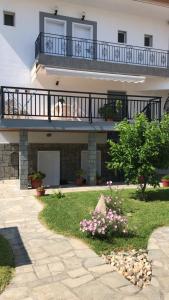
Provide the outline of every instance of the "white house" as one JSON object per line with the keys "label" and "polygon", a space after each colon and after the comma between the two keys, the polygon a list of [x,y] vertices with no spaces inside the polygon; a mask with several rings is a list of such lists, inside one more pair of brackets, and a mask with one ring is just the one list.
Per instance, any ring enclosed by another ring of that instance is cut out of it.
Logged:
{"label": "white house", "polygon": [[40,170],[46,173],[45,184],[54,186],[64,182],[74,181],[77,171],[81,168],[86,171],[86,178],[89,184],[95,184],[97,173],[108,179],[115,175],[106,170],[107,149],[106,142],[108,137],[116,138],[115,123],[125,118],[132,120],[134,115],[144,111],[149,119],[160,119],[168,95],[169,83],[169,8],[168,1],[100,0],[9,0],[0,0],[0,84],[1,88],[0,129],[0,179],[20,178],[20,188],[26,188],[28,184],[28,174],[34,170]]}

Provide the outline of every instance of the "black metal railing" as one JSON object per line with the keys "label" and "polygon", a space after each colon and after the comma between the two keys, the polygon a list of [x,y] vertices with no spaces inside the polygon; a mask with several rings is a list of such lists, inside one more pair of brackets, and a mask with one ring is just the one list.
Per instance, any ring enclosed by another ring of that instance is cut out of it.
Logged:
{"label": "black metal railing", "polygon": [[120,121],[125,118],[132,120],[134,116],[144,112],[150,120],[159,120],[161,117],[161,97],[153,97],[136,95],[112,94],[67,91],[49,90],[25,88],[7,87],[1,87],[1,108],[0,112],[1,118],[11,119],[39,119],[58,120],[86,120],[90,122],[104,120]]}
{"label": "black metal railing", "polygon": [[84,39],[66,36],[43,33],[40,33],[35,43],[35,55],[36,59],[39,53],[43,53],[49,55],[53,55],[66,57],[66,56],[85,59],[92,60],[103,61],[107,62],[128,64],[145,66],[163,68],[168,68],[169,64],[169,52],[166,50],[155,49],[147,47],[141,47],[128,45],[124,44],[125,45],[114,43]]}

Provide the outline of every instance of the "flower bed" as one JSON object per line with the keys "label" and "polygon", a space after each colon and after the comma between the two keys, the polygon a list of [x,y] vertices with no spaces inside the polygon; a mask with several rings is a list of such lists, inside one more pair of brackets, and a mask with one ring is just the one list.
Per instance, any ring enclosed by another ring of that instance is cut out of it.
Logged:
{"label": "flower bed", "polygon": [[94,236],[98,235],[97,236],[101,235],[102,236],[106,236],[114,232],[121,232],[126,233],[127,218],[117,214],[116,211],[112,211],[111,209],[107,209],[105,216],[104,214],[100,212],[95,210],[92,214],[92,219],[90,220],[83,220],[80,224],[80,231],[88,233]]}
{"label": "flower bed", "polygon": [[110,194],[110,196],[101,195],[99,199],[99,201],[95,209],[91,214],[91,219],[89,220],[85,219],[80,222],[80,230],[83,232],[93,236],[108,236],[118,232],[119,234],[123,233],[123,234],[127,232],[127,222],[128,224],[127,218],[123,215],[122,214],[122,203],[121,199],[118,194],[119,193],[113,194],[112,187],[112,183],[110,180],[107,184],[109,188]]}

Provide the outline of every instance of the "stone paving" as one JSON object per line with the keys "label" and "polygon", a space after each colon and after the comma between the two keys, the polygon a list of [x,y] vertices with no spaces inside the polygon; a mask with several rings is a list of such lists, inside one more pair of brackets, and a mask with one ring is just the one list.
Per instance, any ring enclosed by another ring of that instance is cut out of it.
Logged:
{"label": "stone paving", "polygon": [[162,299],[167,300],[169,297],[169,228],[161,228],[153,233],[149,243],[150,255],[153,260],[153,276],[152,285],[141,291],[117,273],[112,271],[110,265],[105,265],[103,260],[99,257],[82,242],[74,239],[65,237],[48,230],[38,221],[38,213],[42,210],[42,206],[34,197],[31,191],[19,191],[17,182],[12,182],[8,183],[0,183],[0,234],[3,234],[10,242],[14,252],[16,265],[16,269],[15,274],[11,283],[0,297],[0,300],[99,300],[108,299],[123,300]]}

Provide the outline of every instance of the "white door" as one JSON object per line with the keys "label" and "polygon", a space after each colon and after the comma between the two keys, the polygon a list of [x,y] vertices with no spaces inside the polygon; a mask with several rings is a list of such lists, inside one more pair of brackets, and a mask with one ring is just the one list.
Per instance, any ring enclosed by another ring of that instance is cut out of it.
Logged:
{"label": "white door", "polygon": [[45,53],[55,55],[60,55],[65,56],[66,54],[66,21],[58,20],[50,18],[45,18],[45,28],[44,43]]}
{"label": "white door", "polygon": [[82,24],[73,23],[72,33],[73,39],[73,54],[75,57],[91,59],[93,56],[93,26]]}
{"label": "white door", "polygon": [[58,151],[39,151],[38,154],[38,171],[42,171],[41,172],[46,174],[46,176],[43,182],[45,186],[56,186],[60,185],[60,152]]}
{"label": "white door", "polygon": [[[84,177],[87,177],[88,167],[88,151],[81,151],[81,169],[85,171],[86,176]],[[96,167],[96,171],[98,175],[101,175],[101,151],[97,151],[97,158]]]}

